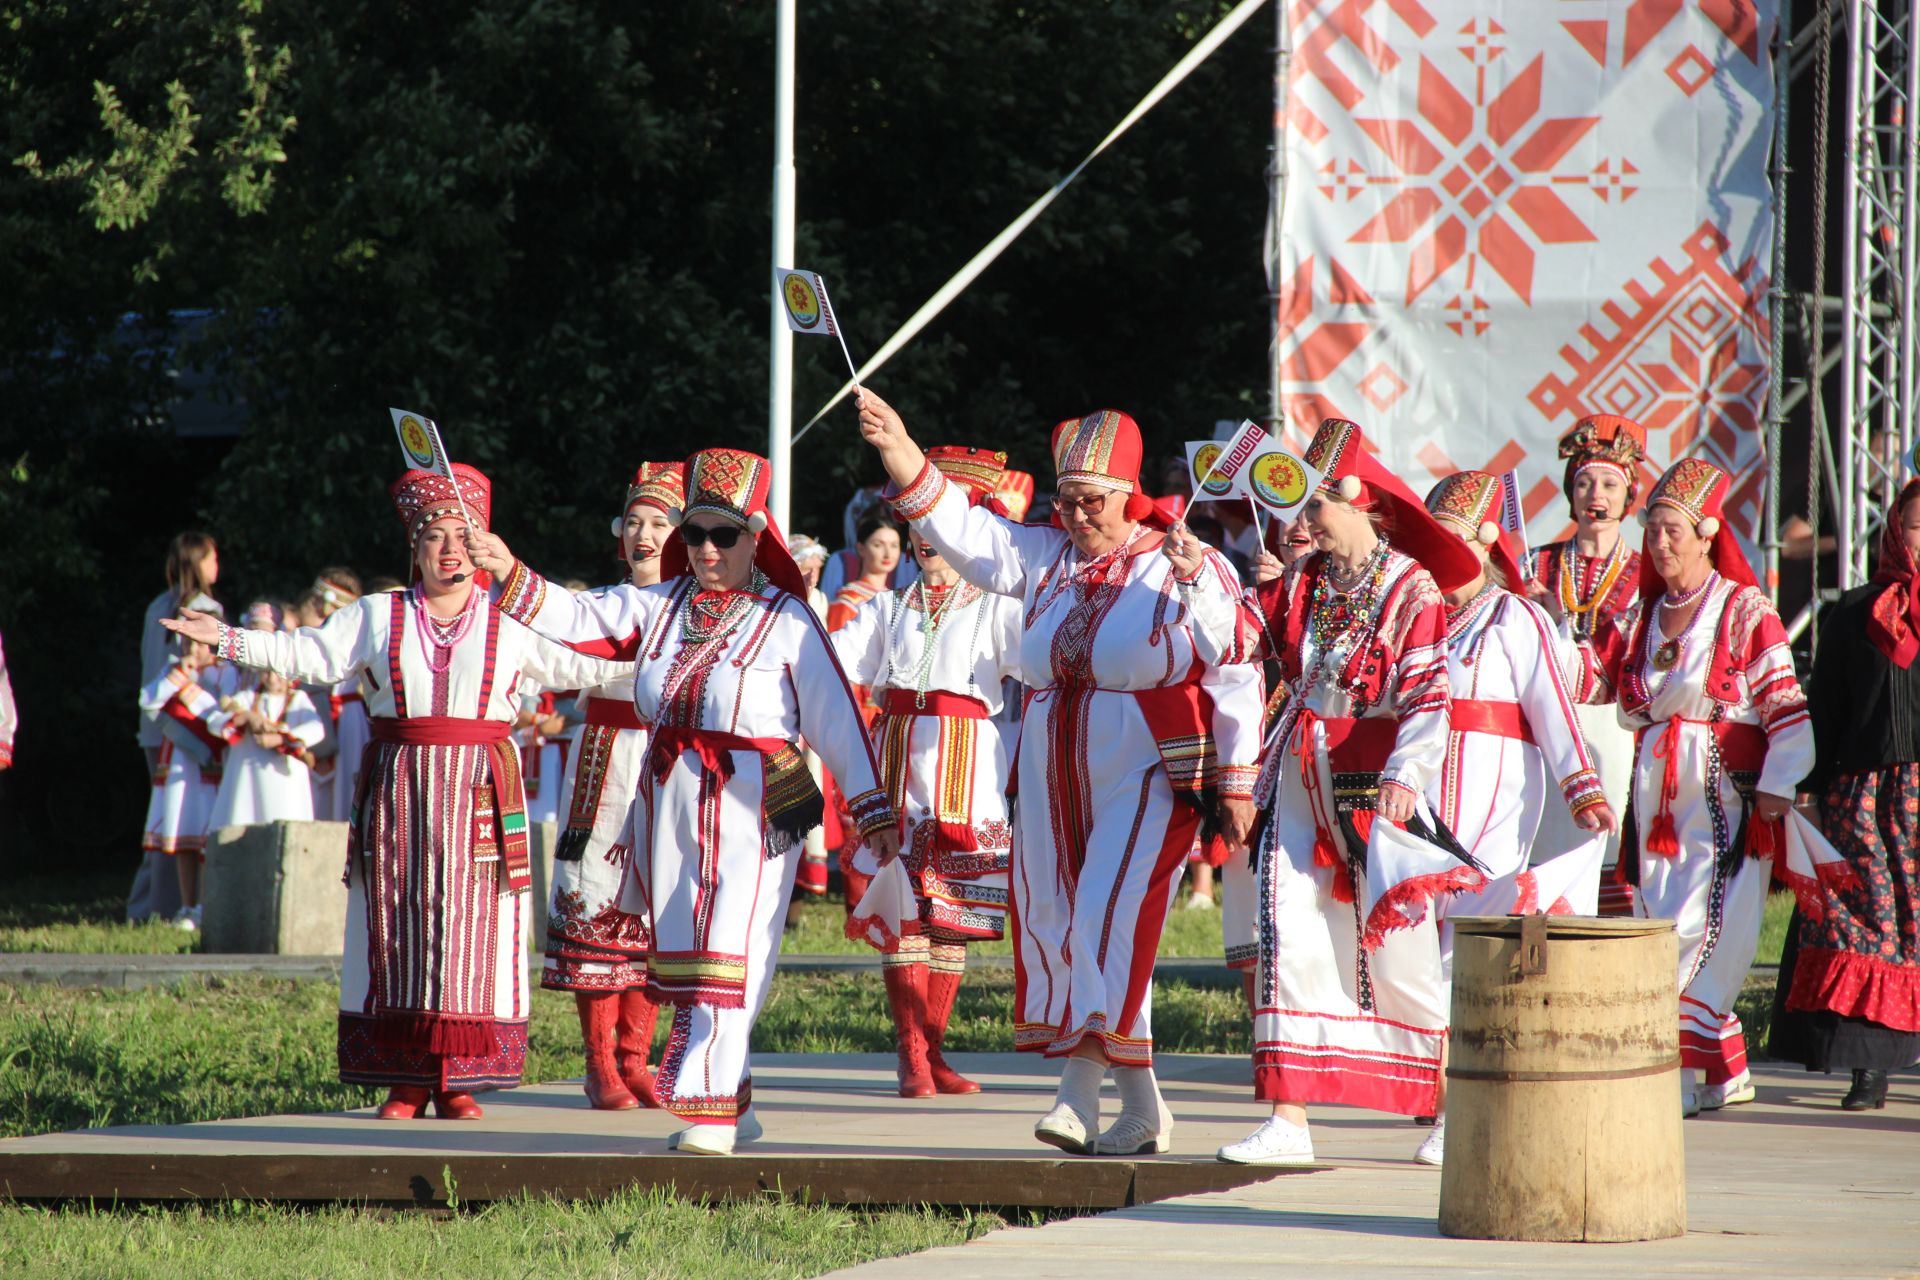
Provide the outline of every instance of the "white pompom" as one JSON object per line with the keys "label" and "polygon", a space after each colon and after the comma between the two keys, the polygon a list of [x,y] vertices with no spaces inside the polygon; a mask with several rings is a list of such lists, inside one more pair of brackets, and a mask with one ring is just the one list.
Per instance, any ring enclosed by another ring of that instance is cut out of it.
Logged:
{"label": "white pompom", "polygon": [[757,535],[765,531],[769,523],[769,519],[766,513],[761,511],[757,511],[748,516],[746,526],[750,532]]}
{"label": "white pompom", "polygon": [[1493,545],[1498,539],[1501,530],[1498,525],[1490,521],[1482,521],[1478,527],[1477,533],[1478,541],[1483,545]]}
{"label": "white pompom", "polygon": [[623,517],[616,517],[611,520],[610,524],[611,532],[615,538],[619,538],[623,536],[625,522]]}
{"label": "white pompom", "polygon": [[1363,487],[1362,483],[1358,476],[1350,474],[1341,478],[1338,482],[1338,492],[1340,497],[1350,504],[1356,502],[1360,498]]}
{"label": "white pompom", "polygon": [[1649,509],[1644,508],[1636,513],[1636,517],[1641,526],[1645,527],[1649,524],[1650,516]]}
{"label": "white pompom", "polygon": [[677,528],[684,522],[685,512],[683,508],[675,506],[667,508],[666,516],[670,525]]}
{"label": "white pompom", "polygon": [[1716,517],[1708,516],[1700,521],[1697,527],[1699,535],[1703,538],[1710,539],[1716,536],[1720,528],[1720,522]]}

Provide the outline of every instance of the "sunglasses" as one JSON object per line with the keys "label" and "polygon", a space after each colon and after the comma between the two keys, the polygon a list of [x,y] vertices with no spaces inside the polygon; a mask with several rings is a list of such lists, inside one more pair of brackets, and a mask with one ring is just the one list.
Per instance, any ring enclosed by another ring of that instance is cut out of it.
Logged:
{"label": "sunglasses", "polygon": [[1109,496],[1106,492],[1080,497],[1072,497],[1056,492],[1053,498],[1055,507],[1064,514],[1067,510],[1077,507],[1087,517],[1096,517],[1102,513]]}
{"label": "sunglasses", "polygon": [[678,530],[687,546],[697,548],[710,541],[722,551],[734,548],[746,531],[736,526],[729,525],[710,529],[690,524],[682,524]]}

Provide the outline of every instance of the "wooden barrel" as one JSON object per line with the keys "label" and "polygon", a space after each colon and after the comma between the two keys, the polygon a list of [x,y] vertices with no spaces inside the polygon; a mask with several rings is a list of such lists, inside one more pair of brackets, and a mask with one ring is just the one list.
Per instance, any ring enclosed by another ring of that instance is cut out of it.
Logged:
{"label": "wooden barrel", "polygon": [[1453,988],[1439,1228],[1445,1236],[1524,1241],[1632,1241],[1680,1236],[1686,1229],[1684,1165],[1678,1071],[1677,944],[1671,921],[1567,916],[1454,918]]}

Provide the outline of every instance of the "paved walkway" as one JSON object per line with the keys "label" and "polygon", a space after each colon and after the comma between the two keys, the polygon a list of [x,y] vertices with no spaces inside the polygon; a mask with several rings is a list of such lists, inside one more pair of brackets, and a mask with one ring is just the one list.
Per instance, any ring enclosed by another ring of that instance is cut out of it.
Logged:
{"label": "paved walkway", "polygon": [[[1527,1244],[1446,1239],[1436,1231],[1439,1173],[1408,1162],[1423,1130],[1371,1113],[1328,1107],[1316,1118],[1316,1154],[1337,1166],[1329,1171],[1029,1228],[1007,1228],[965,1245],[874,1263],[835,1274],[867,1280],[1079,1278],[1123,1268],[1155,1280],[1217,1280],[1248,1275],[1294,1273],[1315,1277],[1457,1276],[1806,1277],[1920,1276],[1920,1071],[1897,1075],[1887,1110],[1850,1116],[1836,1109],[1846,1081],[1770,1064],[1755,1068],[1761,1097],[1752,1104],[1686,1121],[1690,1231],[1676,1240],[1617,1245]],[[1241,1102],[1234,1128],[1248,1128],[1251,1108]],[[1183,1119],[1194,1115],[1175,1095],[1172,1106]]]}

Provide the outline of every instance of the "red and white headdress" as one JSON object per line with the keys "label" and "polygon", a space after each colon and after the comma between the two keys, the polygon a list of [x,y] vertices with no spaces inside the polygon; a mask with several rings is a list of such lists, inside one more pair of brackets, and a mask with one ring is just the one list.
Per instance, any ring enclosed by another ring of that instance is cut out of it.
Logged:
{"label": "red and white headdress", "polygon": [[1646,430],[1641,424],[1619,415],[1600,414],[1584,417],[1559,441],[1558,453],[1566,462],[1563,478],[1563,491],[1570,500],[1574,481],[1580,471],[1593,466],[1607,467],[1617,472],[1626,482],[1628,493],[1626,510],[1630,511],[1638,488],[1640,467],[1646,457]]}
{"label": "red and white headdress", "polygon": [[637,503],[647,503],[669,513],[685,505],[684,462],[641,462],[628,489],[620,516],[612,520],[612,531],[616,539],[622,535],[626,516]]}
{"label": "red and white headdress", "polygon": [[[1689,456],[1674,463],[1654,486],[1640,520],[1646,524],[1654,507],[1668,506],[1692,522],[1700,536],[1712,541],[1711,556],[1716,573],[1741,585],[1756,586],[1757,580],[1733,532],[1724,519],[1724,503],[1732,485],[1728,473],[1706,460]],[[1640,590],[1644,598],[1665,590],[1665,584],[1653,566],[1652,556],[1642,556]]]}
{"label": "red and white headdress", "polygon": [[1481,471],[1463,471],[1443,479],[1430,490],[1426,500],[1426,507],[1442,524],[1456,528],[1467,537],[1488,548],[1490,558],[1504,573],[1508,588],[1518,590],[1523,586],[1524,578],[1508,537],[1497,518],[1502,499],[1502,485],[1499,477]]}
{"label": "red and white headdress", "polygon": [[1480,575],[1480,562],[1457,537],[1445,529],[1399,478],[1386,469],[1366,446],[1361,427],[1350,421],[1330,417],[1324,421],[1306,450],[1305,461],[1323,474],[1321,489],[1362,510],[1382,508],[1391,542],[1427,570],[1443,592],[1459,590]]}
{"label": "red and white headdress", "polygon": [[[770,491],[771,468],[767,458],[742,450],[716,447],[696,453],[685,462],[685,505],[667,508],[668,520],[677,527],[693,514],[714,514],[758,535],[755,563],[773,584],[804,600],[806,596],[805,583],[767,504]],[[662,580],[688,573],[689,563],[683,538],[671,537],[662,553]]]}
{"label": "red and white headdress", "polygon": [[1003,472],[991,495],[990,505],[1005,517],[1016,522],[1023,521],[1031,507],[1035,493],[1035,480],[1031,473],[1010,469]]}
{"label": "red and white headdress", "polygon": [[1056,483],[1081,482],[1130,495],[1125,510],[1126,518],[1164,528],[1172,521],[1140,487],[1140,472],[1144,449],[1139,426],[1130,416],[1115,410],[1101,409],[1080,418],[1059,422],[1052,432],[1052,449],[1056,470]]}
{"label": "red and white headdress", "polygon": [[[467,511],[483,530],[489,527],[491,486],[487,476],[466,463],[452,463],[453,481],[435,471],[408,470],[390,486],[389,492],[397,514],[407,529],[410,545],[416,542],[428,526],[445,516],[461,516],[463,502]],[[459,485],[457,498],[454,483]]]}
{"label": "red and white headdress", "polygon": [[1005,473],[1006,453],[1001,451],[946,445],[926,449],[927,460],[951,481],[963,486],[972,505],[980,505],[993,495]]}

